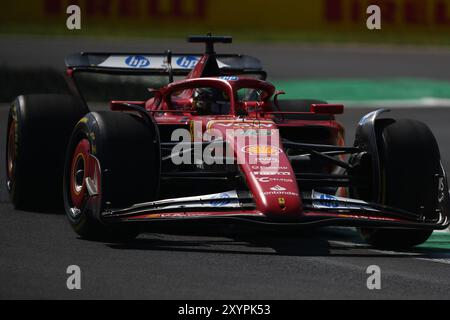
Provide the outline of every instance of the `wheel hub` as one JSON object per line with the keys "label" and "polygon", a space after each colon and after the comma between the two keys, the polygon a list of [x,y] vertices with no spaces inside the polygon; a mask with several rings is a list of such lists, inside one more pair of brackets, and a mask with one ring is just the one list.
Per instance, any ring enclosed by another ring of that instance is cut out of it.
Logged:
{"label": "wheel hub", "polygon": [[82,139],[76,147],[74,151],[74,155],[72,159],[70,175],[70,194],[73,207],[80,209],[82,207],[86,197],[86,189],[85,180],[87,176],[88,172],[88,158],[90,150],[90,142],[86,139]]}

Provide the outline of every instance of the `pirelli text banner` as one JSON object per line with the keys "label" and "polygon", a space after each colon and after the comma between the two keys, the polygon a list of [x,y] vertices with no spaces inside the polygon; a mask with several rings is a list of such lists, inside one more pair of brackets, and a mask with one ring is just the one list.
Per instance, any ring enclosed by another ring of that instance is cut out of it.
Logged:
{"label": "pirelli text banner", "polygon": [[84,21],[91,25],[109,25],[122,28],[142,28],[146,26],[165,28],[177,28],[182,26],[212,30],[221,30],[243,28],[247,30],[275,30],[286,31],[309,30],[323,30],[334,28],[356,30],[364,27],[367,16],[367,8],[371,5],[377,5],[381,8],[383,27],[390,29],[406,29],[441,30],[450,29],[450,0],[315,0],[301,1],[279,0],[130,0],[6,0],[1,3],[0,24],[54,24],[67,19],[66,7],[77,4],[81,9]]}

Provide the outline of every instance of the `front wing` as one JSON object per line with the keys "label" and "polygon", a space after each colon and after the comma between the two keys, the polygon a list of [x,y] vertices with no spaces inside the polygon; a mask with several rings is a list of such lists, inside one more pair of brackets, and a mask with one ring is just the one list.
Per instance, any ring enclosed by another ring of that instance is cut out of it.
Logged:
{"label": "front wing", "polygon": [[449,209],[450,197],[448,193],[443,194],[441,199],[442,207],[435,220],[431,221],[425,219],[419,215],[383,205],[316,192],[302,193],[303,211],[294,217],[270,217],[259,211],[254,204],[250,192],[241,192],[234,190],[226,192],[197,196],[162,200],[134,205],[128,208],[104,211],[101,215],[102,222],[107,224],[124,223],[141,223],[194,221],[198,220],[225,223],[250,223],[264,225],[302,227],[336,225],[361,227],[365,226],[398,228],[443,229],[448,227],[450,222],[449,218],[450,214]]}

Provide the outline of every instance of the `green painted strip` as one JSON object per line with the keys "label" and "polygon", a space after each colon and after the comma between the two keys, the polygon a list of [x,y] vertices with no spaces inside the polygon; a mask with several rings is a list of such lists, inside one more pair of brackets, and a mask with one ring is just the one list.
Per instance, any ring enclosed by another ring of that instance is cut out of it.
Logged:
{"label": "green painted strip", "polygon": [[396,78],[394,79],[380,79],[376,80],[360,79],[337,79],[313,80],[272,81],[275,86],[280,90],[284,90],[287,94],[282,98],[291,99],[305,99],[314,98],[332,101],[360,101],[383,100],[417,100],[427,98],[450,99],[450,81],[439,81],[423,79],[405,78]]}
{"label": "green painted strip", "polygon": [[433,233],[427,241],[423,244],[418,246],[418,248],[427,249],[443,249],[450,250],[450,232],[433,232]]}

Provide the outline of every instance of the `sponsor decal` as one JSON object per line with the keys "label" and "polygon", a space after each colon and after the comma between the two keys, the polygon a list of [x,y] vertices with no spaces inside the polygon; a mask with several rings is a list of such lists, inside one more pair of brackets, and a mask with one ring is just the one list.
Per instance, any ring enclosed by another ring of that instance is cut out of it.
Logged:
{"label": "sponsor decal", "polygon": [[201,215],[186,213],[172,213],[168,214],[161,214],[161,218],[187,218],[192,217],[199,216]]}
{"label": "sponsor decal", "polygon": [[224,127],[229,128],[239,129],[252,128],[270,128],[274,126],[273,122],[267,121],[255,121],[223,120],[212,120],[208,122],[207,126],[208,130],[211,126],[215,125]]}
{"label": "sponsor decal", "polygon": [[251,155],[262,155],[266,156],[277,155],[281,153],[282,152],[280,148],[276,146],[266,145],[248,145],[250,146],[246,146],[241,149],[242,151]]}
{"label": "sponsor decal", "polygon": [[360,215],[341,214],[340,214],[335,215],[341,218],[342,218],[361,219],[377,221],[398,221],[398,219],[397,219],[385,217],[364,216]]}
{"label": "sponsor decal", "polygon": [[266,175],[268,176],[273,175],[290,176],[291,174],[292,173],[285,171],[287,172],[279,171],[262,171],[258,172],[253,172],[254,175]]}
{"label": "sponsor decal", "polygon": [[279,185],[277,185],[275,186],[270,188],[270,190],[275,191],[284,191],[287,189]]}
{"label": "sponsor decal", "polygon": [[146,57],[139,55],[133,55],[135,56],[130,56],[126,57],[125,61],[126,65],[127,65],[134,68],[144,68],[149,66],[150,65],[150,61]]}
{"label": "sponsor decal", "polygon": [[258,181],[262,183],[277,182],[281,182],[291,183],[295,182],[291,179],[284,178],[268,177],[260,177],[262,178],[257,178]]}
{"label": "sponsor decal", "polygon": [[253,165],[255,166],[251,166],[251,169],[256,171],[257,170],[266,170],[270,171],[275,170],[273,171],[284,170],[288,170],[288,167],[284,166],[277,166],[271,167],[265,166]]}
{"label": "sponsor decal", "polygon": [[313,191],[311,196],[313,201],[313,207],[317,209],[333,209],[340,210],[338,209],[357,210],[363,210],[380,211],[371,207],[367,202],[360,200],[341,197],[336,196],[327,194],[323,194],[315,191]]}
{"label": "sponsor decal", "polygon": [[336,196],[325,194],[317,194],[317,197],[314,199],[319,201],[314,201],[315,205],[320,206],[327,208],[335,208],[339,207],[339,202]]}
{"label": "sponsor decal", "polygon": [[222,193],[214,197],[210,200],[210,204],[214,207],[220,207],[225,206],[231,202],[231,198],[229,194],[227,193]]}
{"label": "sponsor decal", "polygon": [[191,69],[192,69],[195,67],[199,60],[199,58],[195,56],[182,56],[176,60],[176,65],[182,68]]}
{"label": "sponsor decal", "polygon": [[268,162],[275,163],[279,163],[279,161],[278,157],[273,158],[271,157],[258,157],[257,160],[257,162],[264,164],[267,164]]}
{"label": "sponsor decal", "polygon": [[272,134],[272,130],[268,130],[264,129],[260,130],[256,129],[237,129],[233,131],[232,131],[230,135],[231,136],[271,136]]}
{"label": "sponsor decal", "polygon": [[223,76],[219,78],[226,81],[235,81],[239,80],[239,77],[235,76]]}
{"label": "sponsor decal", "polygon": [[263,194],[267,196],[268,195],[276,195],[293,196],[299,196],[299,194],[295,192],[285,191],[270,191],[268,192],[264,192]]}
{"label": "sponsor decal", "polygon": [[[182,217],[186,217],[186,214],[184,213],[174,213],[164,214],[165,213],[161,214],[157,217],[166,218],[173,218]],[[157,218],[156,216],[155,218]]]}

